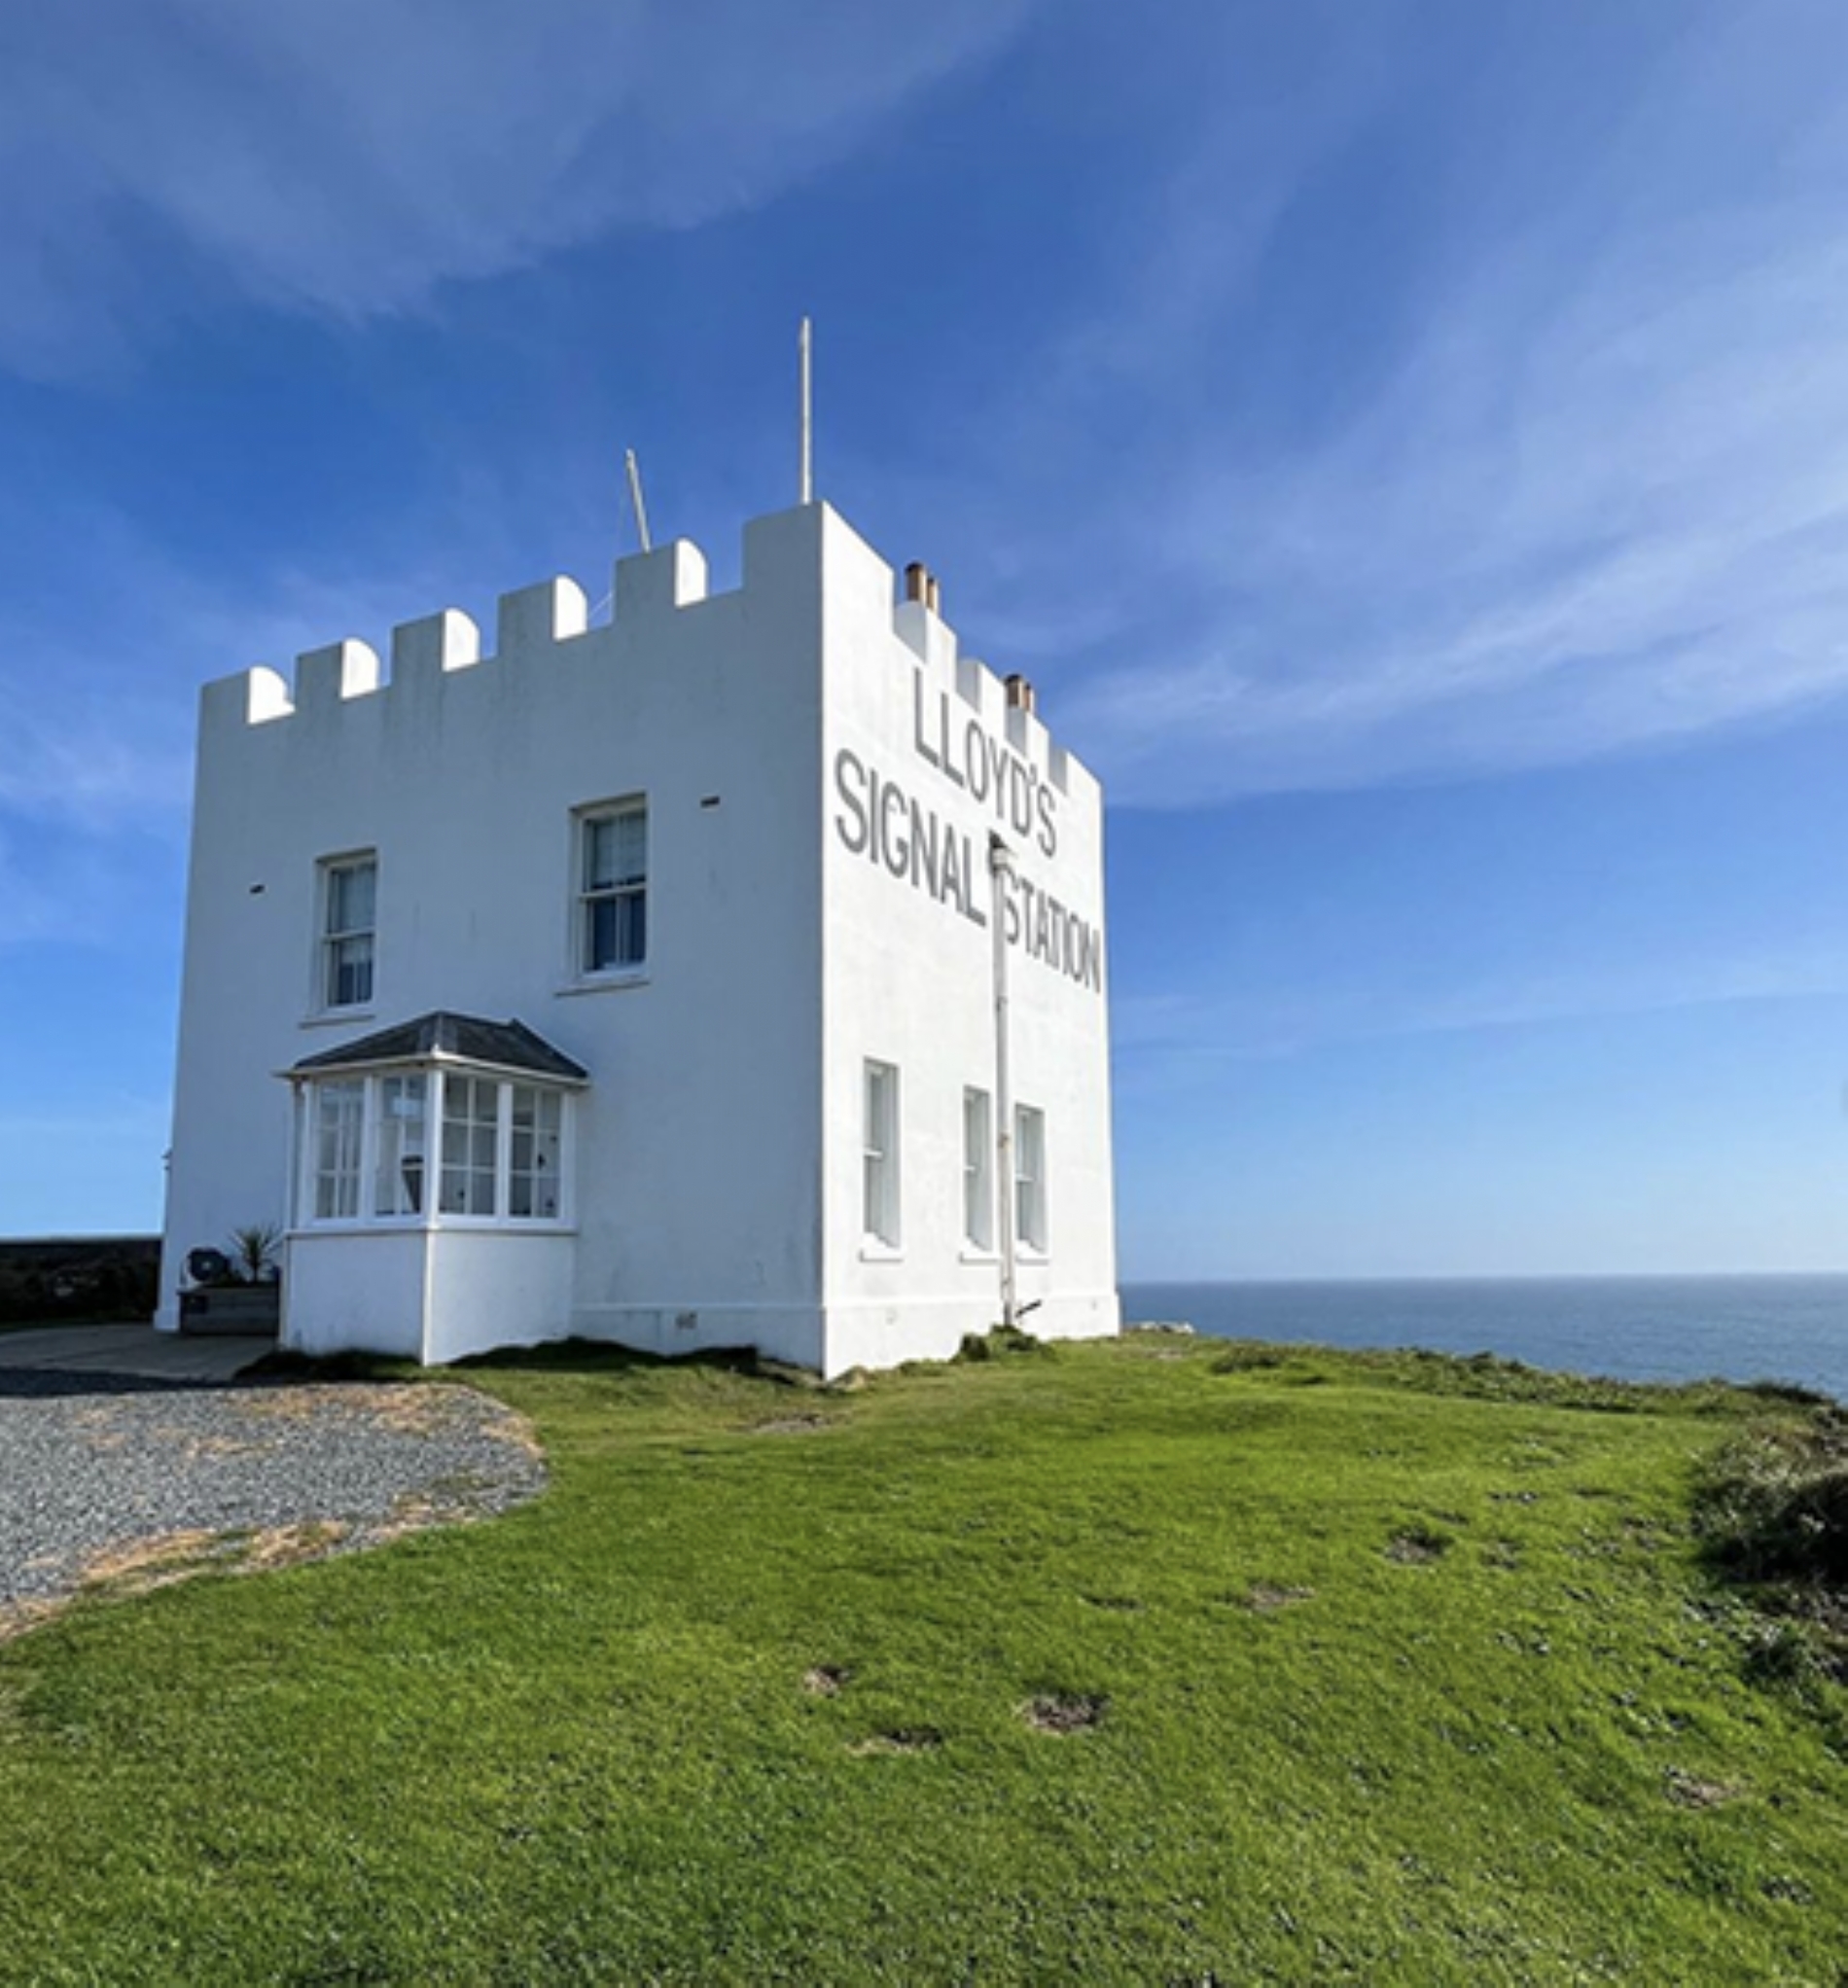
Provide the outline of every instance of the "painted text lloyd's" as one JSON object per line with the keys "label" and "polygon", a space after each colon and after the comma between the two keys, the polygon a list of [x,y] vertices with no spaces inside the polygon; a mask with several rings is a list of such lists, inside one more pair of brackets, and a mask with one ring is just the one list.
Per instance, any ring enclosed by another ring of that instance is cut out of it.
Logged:
{"label": "painted text lloyd's", "polygon": [[[986,862],[974,837],[872,767],[849,747],[835,756],[835,783],[839,804],[834,824],[845,847],[986,929]],[[1101,931],[1028,879],[1003,871],[1003,914],[1008,941],[1092,991],[1103,991],[1103,943]]]}

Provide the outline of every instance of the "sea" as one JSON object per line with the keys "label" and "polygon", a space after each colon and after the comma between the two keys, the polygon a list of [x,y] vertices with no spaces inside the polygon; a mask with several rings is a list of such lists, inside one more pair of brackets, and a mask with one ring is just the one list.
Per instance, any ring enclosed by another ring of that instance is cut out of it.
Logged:
{"label": "sea", "polygon": [[1487,1352],[1538,1367],[1633,1380],[1766,1379],[1798,1384],[1848,1402],[1848,1275],[1753,1275],[1168,1283],[1127,1283],[1120,1288],[1124,1321],[1185,1322],[1201,1334],[1360,1348],[1419,1348],[1456,1354]]}

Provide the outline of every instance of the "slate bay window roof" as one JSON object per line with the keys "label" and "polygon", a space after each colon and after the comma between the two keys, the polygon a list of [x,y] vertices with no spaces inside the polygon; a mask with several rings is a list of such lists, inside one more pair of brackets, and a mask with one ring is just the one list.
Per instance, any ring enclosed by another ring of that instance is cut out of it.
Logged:
{"label": "slate bay window roof", "polygon": [[409,1064],[453,1063],[533,1077],[563,1084],[587,1084],[588,1072],[517,1019],[495,1021],[445,1011],[434,1012],[297,1061],[285,1074],[291,1078],[306,1078]]}

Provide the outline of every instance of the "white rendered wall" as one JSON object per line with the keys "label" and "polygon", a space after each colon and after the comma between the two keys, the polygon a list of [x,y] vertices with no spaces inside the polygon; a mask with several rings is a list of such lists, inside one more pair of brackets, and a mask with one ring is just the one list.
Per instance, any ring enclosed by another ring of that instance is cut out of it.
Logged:
{"label": "white rendered wall", "polygon": [[[671,1312],[682,1348],[745,1341],[761,1310],[791,1356],[818,1365],[820,1052],[815,955],[819,926],[819,509],[759,519],[746,529],[743,589],[705,600],[704,560],[685,544],[618,564],[615,623],[584,632],[584,593],[570,581],[503,598],[498,655],[477,662],[474,625],[452,612],[395,631],[390,683],[359,643],[301,658],[293,693],[267,670],[224,679],[203,692],[161,1322],[171,1327],[183,1255],[243,1224],[285,1220],[290,1104],[277,1073],[302,1057],[437,1008],[524,1021],[593,1073],[579,1108],[574,1330],[616,1337]],[[649,968],[639,983],[581,991],[572,973],[573,808],[646,794],[651,843]],[[365,847],[379,852],[375,998],[366,1013],[312,1014],[317,860]]]}
{"label": "white rendered wall", "polygon": [[[703,558],[684,543],[618,565],[614,624],[586,630],[583,589],[564,580],[502,597],[495,656],[480,660],[475,624],[452,611],[395,630],[389,672],[358,642],[301,657],[292,687],[264,669],[210,684],[203,694],[161,1322],[171,1328],[183,1253],[286,1212],[291,1107],[279,1073],[301,1059],[438,1008],[527,1023],[590,1072],[576,1107],[575,1241],[533,1256],[515,1229],[465,1239],[472,1277],[455,1282],[432,1260],[429,1327],[398,1324],[399,1275],[368,1269],[380,1239],[294,1241],[284,1301],[296,1343],[365,1317],[377,1344],[422,1343],[431,1359],[551,1333],[562,1256],[569,1255],[568,1330],[668,1354],[741,1343],[827,1372],[946,1352],[999,1316],[998,1259],[970,1260],[962,1243],[962,1089],[995,1087],[986,846],[997,825],[1017,847],[1020,872],[1097,938],[1094,973],[1075,976],[1013,947],[1014,1094],[1047,1114],[1050,1252],[1019,1274],[1031,1329],[1058,1336],[1116,1330],[1099,789],[1031,718],[1004,712],[998,679],[956,654],[952,631],[919,607],[893,608],[894,575],[834,513],[816,504],[749,524],[740,589],[707,599]],[[649,965],[635,984],[586,989],[572,975],[574,809],[638,794],[649,801]],[[980,922],[842,840],[841,753],[915,799],[972,847]],[[313,1012],[317,862],[365,848],[378,852],[376,996],[365,1013]],[[903,1250],[889,1261],[866,1252],[861,1231],[861,1076],[867,1055],[902,1070]],[[939,713],[959,738],[967,721],[1047,799],[1056,849],[956,784],[923,748]]]}
{"label": "white rendered wall", "polygon": [[423,1360],[428,1234],[408,1229],[329,1230],[306,1234],[290,1249],[289,1273],[283,1287],[282,1343],[314,1358],[358,1349],[414,1360]]}
{"label": "white rendered wall", "polygon": [[565,1336],[570,1327],[573,1294],[573,1238],[555,1233],[445,1229],[431,1234],[429,1299],[422,1358],[427,1365],[443,1365],[502,1346],[531,1345]]}
{"label": "white rendered wall", "polygon": [[[989,835],[1001,833],[1032,893],[1017,897],[1016,919],[1046,893],[1059,905],[1064,938],[1083,928],[1096,939],[1062,950],[1076,974],[1034,955],[1023,932],[1008,949],[1013,1098],[1046,1114],[1049,1244],[1044,1260],[1021,1257],[1016,1289],[1028,1331],[1053,1338],[1103,1335],[1119,1330],[1115,1262],[1103,905],[1102,797],[1093,775],[1052,744],[1037,718],[1004,709],[1003,683],[979,661],[958,658],[954,631],[918,604],[891,610],[894,575],[839,519],[830,519],[824,703],[825,1063],[827,1371],[953,1354],[964,1332],[987,1331],[1001,1317],[999,1252],[974,1253],[963,1242],[963,1088],[997,1092]],[[863,1065],[871,1057],[900,1069],[902,1239],[895,1254],[866,1241],[861,1168]],[[937,884],[908,855],[914,801],[938,835]],[[976,754],[986,765],[991,791],[979,795]]]}

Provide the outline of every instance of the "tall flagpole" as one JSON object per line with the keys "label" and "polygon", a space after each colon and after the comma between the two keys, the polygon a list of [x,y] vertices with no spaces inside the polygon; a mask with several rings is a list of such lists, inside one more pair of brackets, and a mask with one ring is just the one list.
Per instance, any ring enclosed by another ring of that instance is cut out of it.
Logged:
{"label": "tall flagpole", "polygon": [[800,503],[806,506],[813,501],[812,446],[812,331],[810,318],[804,314],[800,322],[799,370],[800,381]]}

